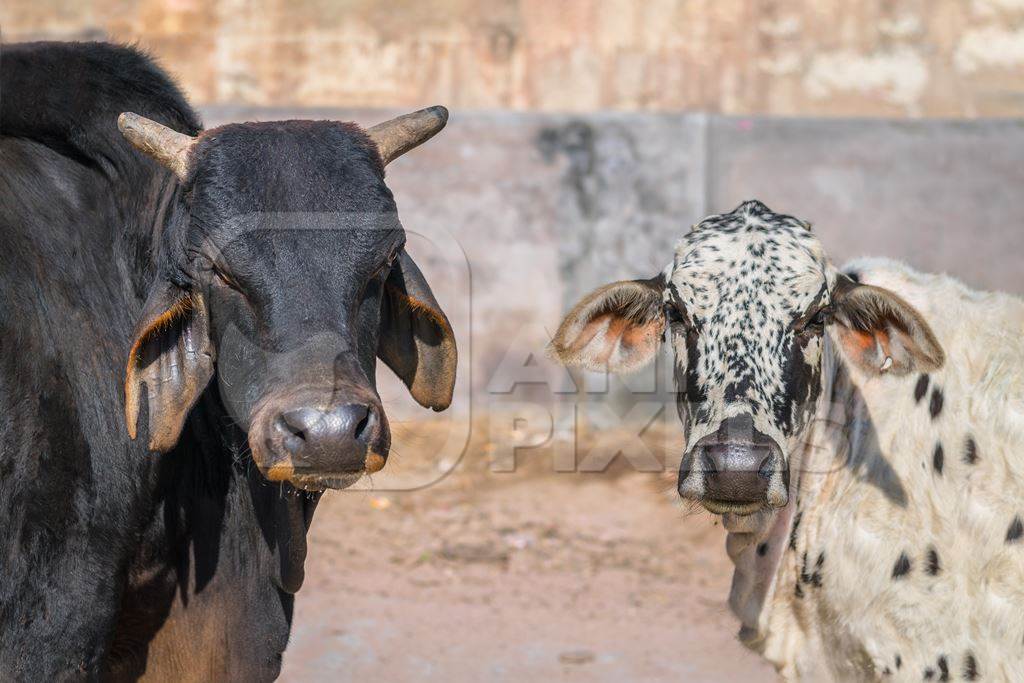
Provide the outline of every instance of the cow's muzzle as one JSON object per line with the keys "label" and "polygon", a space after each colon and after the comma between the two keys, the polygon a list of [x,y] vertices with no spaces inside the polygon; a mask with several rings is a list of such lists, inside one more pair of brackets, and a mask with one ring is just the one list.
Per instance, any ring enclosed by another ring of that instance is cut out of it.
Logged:
{"label": "cow's muzzle", "polygon": [[384,467],[390,447],[390,434],[382,406],[374,397],[359,394],[348,396],[318,396],[318,392],[306,392],[296,395],[272,399],[262,404],[249,433],[255,463],[269,481],[287,481],[299,488],[314,490],[345,488],[356,482],[364,474],[376,472]]}
{"label": "cow's muzzle", "polygon": [[700,440],[684,457],[679,470],[678,491],[681,497],[699,502],[712,513],[750,514],[768,508],[781,508],[788,502],[789,472],[780,448],[773,440],[754,428],[752,419],[748,415],[726,419],[718,431]]}

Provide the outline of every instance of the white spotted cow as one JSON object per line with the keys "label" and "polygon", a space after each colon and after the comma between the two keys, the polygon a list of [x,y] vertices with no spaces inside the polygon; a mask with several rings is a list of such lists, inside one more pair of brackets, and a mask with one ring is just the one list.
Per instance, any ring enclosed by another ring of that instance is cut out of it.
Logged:
{"label": "white spotted cow", "polygon": [[736,565],[729,605],[741,621],[740,639],[772,662],[789,680],[1024,680],[1024,302],[1008,295],[975,292],[949,277],[921,274],[897,262],[867,259],[840,271],[829,262],[808,224],[750,200],[730,213],[707,217],[679,241],[672,264],[655,279],[613,283],[586,296],[566,317],[552,341],[551,353],[564,364],[626,372],[650,361],[666,337],[674,350],[679,413],[687,440],[677,484],[680,495],[724,516],[728,553]]}

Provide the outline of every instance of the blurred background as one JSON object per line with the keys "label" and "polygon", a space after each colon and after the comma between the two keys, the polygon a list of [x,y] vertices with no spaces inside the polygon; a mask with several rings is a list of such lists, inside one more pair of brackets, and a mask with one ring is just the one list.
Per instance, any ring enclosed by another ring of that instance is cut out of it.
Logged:
{"label": "blurred background", "polygon": [[[670,261],[673,243],[698,219],[752,198],[810,221],[836,263],[864,253],[899,258],[922,270],[949,272],[974,287],[1023,293],[1024,0],[280,0],[6,0],[0,7],[2,41],[108,39],[139,44],[177,78],[209,127],[237,119],[336,118],[370,124],[404,111],[441,103],[453,112],[446,132],[387,169],[411,246],[459,334],[462,368],[454,411],[426,419],[388,378],[382,390],[399,437],[387,471],[363,491],[329,495],[318,511],[285,679],[518,680],[527,677],[574,680],[771,680],[771,670],[734,641],[735,624],[725,605],[731,571],[714,518],[683,514],[673,499],[674,417],[634,411],[638,384],[656,404],[670,391],[657,370],[626,381],[568,375],[543,359],[542,350],[564,311],[583,293],[612,280],[652,276]],[[641,430],[651,456],[668,471],[639,471],[635,436]],[[586,453],[597,453],[598,472],[574,473]],[[564,444],[578,456],[565,465]]]}

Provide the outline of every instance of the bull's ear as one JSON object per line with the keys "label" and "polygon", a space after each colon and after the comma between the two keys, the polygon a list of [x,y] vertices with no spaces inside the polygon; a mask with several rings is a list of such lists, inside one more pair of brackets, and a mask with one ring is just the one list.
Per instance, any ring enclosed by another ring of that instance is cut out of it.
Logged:
{"label": "bull's ear", "polygon": [[834,334],[846,358],[869,374],[889,373],[901,376],[913,372],[928,372],[941,368],[946,357],[934,333],[919,312],[895,293],[879,287],[856,283],[842,274],[833,293]]}
{"label": "bull's ear", "polygon": [[408,387],[413,398],[421,405],[439,411],[448,407],[451,402],[456,378],[457,352],[453,330],[447,318],[436,301],[424,277],[414,262],[403,250],[389,275],[384,288],[381,325],[377,354]]}
{"label": "bull's ear", "polygon": [[209,318],[205,302],[199,294],[187,292],[169,283],[158,281],[148,298],[140,321],[136,328],[128,360],[125,381],[125,418],[129,437],[136,439],[143,383],[147,389],[148,409],[149,449],[165,453],[177,443],[187,415],[211,379],[214,369],[214,354],[209,334]]}
{"label": "bull's ear", "polygon": [[597,289],[584,297],[563,320],[548,348],[549,355],[565,365],[578,366],[594,371],[628,372],[644,366],[654,358],[663,338],[666,322],[663,301],[664,282],[660,276],[649,280],[636,280],[616,282]]}

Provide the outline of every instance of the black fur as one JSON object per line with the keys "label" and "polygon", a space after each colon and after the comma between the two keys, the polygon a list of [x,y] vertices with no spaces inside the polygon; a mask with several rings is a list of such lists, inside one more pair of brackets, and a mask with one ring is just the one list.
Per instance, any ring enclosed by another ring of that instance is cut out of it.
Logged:
{"label": "black fur", "polygon": [[969,465],[973,465],[977,463],[979,458],[977,446],[976,442],[972,436],[967,436],[965,443],[964,462]]}
{"label": "black fur", "polygon": [[909,558],[906,554],[901,552],[901,553],[893,567],[892,574],[892,579],[898,579],[908,574],[912,568],[912,564]]}
{"label": "black fur", "polygon": [[937,576],[941,571],[941,565],[939,556],[937,550],[933,547],[930,546],[926,554],[926,573],[931,576]]}
{"label": "black fur", "polygon": [[1024,535],[1024,524],[1020,516],[1015,516],[1008,528],[1005,538],[1005,543],[1017,543]]}
{"label": "black fur", "polygon": [[[212,289],[210,274],[218,264],[243,284],[261,320],[234,316],[231,301],[214,301],[222,320],[271,332],[253,337],[259,347],[283,350],[320,329],[295,329],[309,320],[341,319],[334,331],[351,342],[355,361],[372,385],[380,296],[389,256],[404,240],[376,150],[362,132],[347,124],[300,122],[227,126],[202,140],[194,177],[182,185],[168,172],[130,147],[116,129],[118,113],[132,111],[190,135],[201,132],[199,119],[167,76],[138,50],[99,43],[4,45],[0,74],[0,318],[0,542],[4,579],[0,584],[0,680],[133,679],[142,673],[170,679],[181,677],[175,661],[206,680],[268,680],[277,677],[290,630],[294,592],[302,583],[305,536],[318,496],[264,481],[247,454],[246,426],[231,418],[214,380],[191,413],[176,447],[164,456],[147,451],[145,400],[138,441],[128,439],[123,420],[123,374],[134,329],[151,286],[162,279],[229,300],[227,288]],[[377,217],[390,228],[364,238],[333,239],[306,246],[301,257],[239,234],[224,236],[223,226],[250,212],[336,212]],[[300,280],[296,269],[312,282],[308,289],[287,292],[292,309],[280,305],[279,288]],[[213,644],[195,640],[201,625],[222,635]],[[223,264],[200,251],[210,240],[222,248]],[[238,402],[255,399],[243,390]]]}
{"label": "black fur", "polygon": [[929,407],[929,412],[932,419],[936,419],[941,413],[944,403],[944,395],[942,391],[939,387],[935,387],[932,391]]}
{"label": "black fur", "polygon": [[914,395],[915,403],[920,403],[921,399],[924,397],[928,390],[930,379],[928,373],[922,373],[919,377],[914,390]]}

